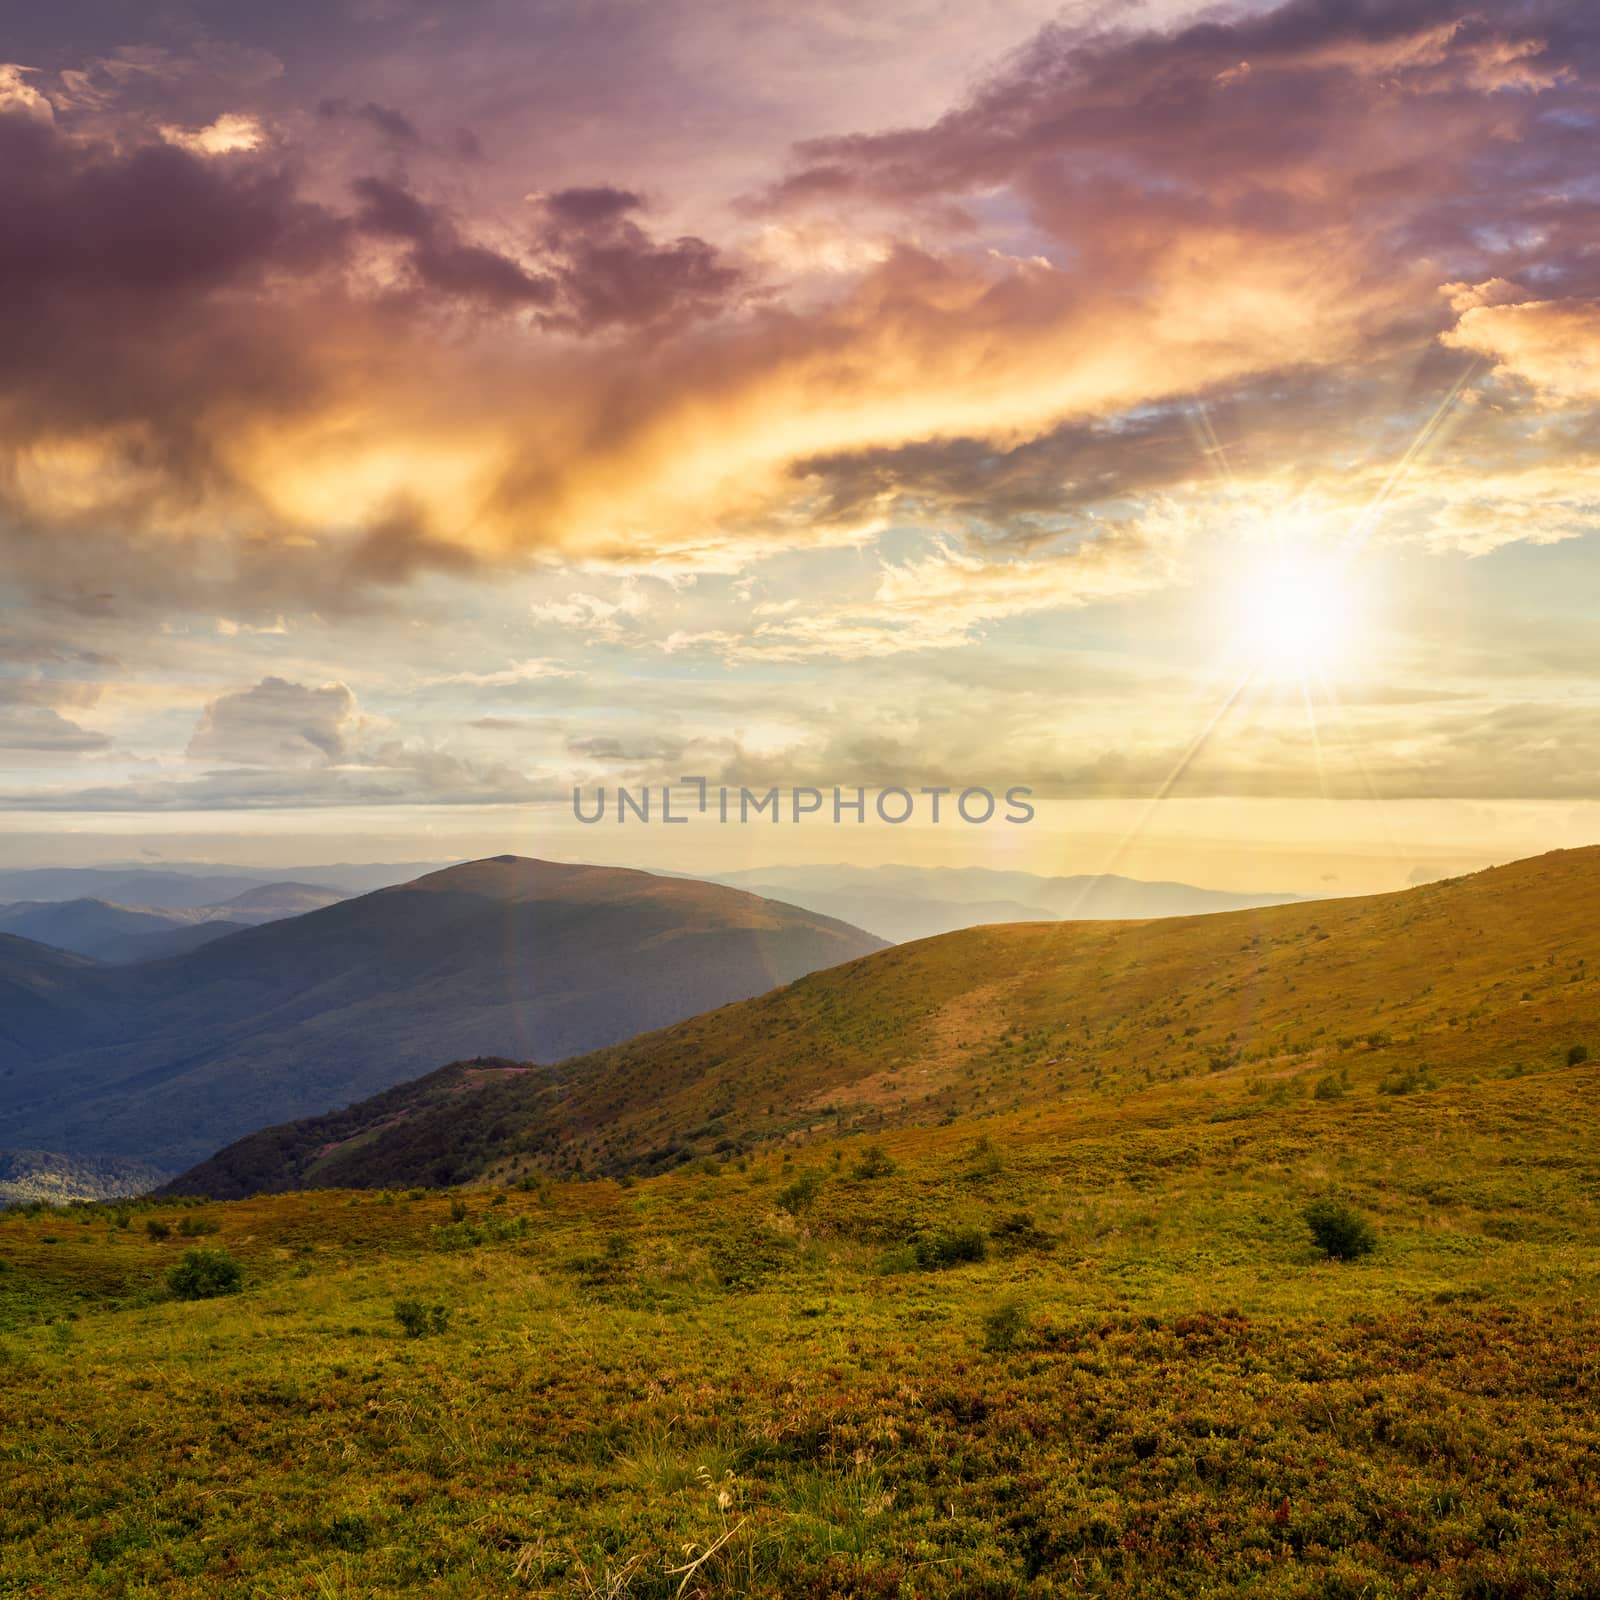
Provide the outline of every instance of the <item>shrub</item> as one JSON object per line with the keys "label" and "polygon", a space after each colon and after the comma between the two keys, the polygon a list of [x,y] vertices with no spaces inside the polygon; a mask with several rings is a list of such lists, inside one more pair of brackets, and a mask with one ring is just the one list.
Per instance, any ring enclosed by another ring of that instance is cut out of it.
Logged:
{"label": "shrub", "polygon": [[184,1237],[195,1237],[213,1234],[219,1231],[218,1223],[206,1217],[186,1216],[179,1222],[177,1232]]}
{"label": "shrub", "polygon": [[442,1334],[447,1330],[451,1312],[442,1304],[428,1305],[416,1299],[402,1299],[394,1302],[393,1315],[407,1338],[418,1338],[432,1334]]}
{"label": "shrub", "polygon": [[167,1282],[169,1290],[177,1299],[194,1300],[218,1297],[240,1291],[242,1278],[240,1266],[226,1250],[196,1249],[186,1250],[183,1257],[168,1273]]}
{"label": "shrub", "polygon": [[1566,1062],[1569,1067],[1576,1066],[1586,1063],[1589,1058],[1589,1052],[1587,1046],[1582,1044],[1575,1044],[1568,1049],[1566,1056]]}
{"label": "shrub", "polygon": [[987,1312],[982,1319],[984,1349],[995,1352],[1004,1352],[1016,1349],[1027,1331],[1029,1319],[1026,1307],[1019,1300],[1011,1299],[1000,1303]]}
{"label": "shrub", "polygon": [[1426,1067],[1409,1069],[1404,1072],[1386,1076],[1378,1086],[1378,1094],[1398,1096],[1435,1089],[1437,1082]]}
{"label": "shrub", "polygon": [[814,1202],[824,1182],[822,1174],[814,1170],[808,1170],[801,1173],[777,1192],[774,1197],[775,1203],[781,1210],[797,1216]]}
{"label": "shrub", "polygon": [[872,1144],[866,1148],[851,1169],[853,1177],[859,1180],[869,1180],[891,1175],[896,1169],[895,1164],[879,1144]]}
{"label": "shrub", "polygon": [[987,1243],[983,1229],[973,1227],[938,1233],[926,1234],[913,1242],[913,1256],[916,1266],[923,1270],[942,1270],[962,1263],[983,1260],[987,1253]]}
{"label": "shrub", "polygon": [[1024,1251],[1051,1252],[1056,1246],[1057,1240],[1054,1235],[1039,1227],[1031,1213],[1024,1210],[1009,1214],[994,1225],[993,1232],[995,1242],[1002,1255],[1012,1255]]}
{"label": "shrub", "polygon": [[1318,1101],[1333,1101],[1344,1097],[1347,1091],[1346,1083],[1337,1075],[1329,1074],[1316,1081],[1313,1093],[1314,1099]]}
{"label": "shrub", "polygon": [[154,1240],[163,1240],[169,1238],[172,1230],[168,1223],[160,1219],[152,1217],[146,1220],[146,1230],[150,1238]]}
{"label": "shrub", "polygon": [[468,1214],[465,1202],[459,1199],[451,1201],[450,1214],[452,1222],[457,1223],[465,1222]]}
{"label": "shrub", "polygon": [[1330,1258],[1348,1260],[1369,1254],[1376,1248],[1377,1235],[1370,1222],[1346,1202],[1332,1196],[1316,1198],[1306,1206],[1302,1215],[1316,1243]]}

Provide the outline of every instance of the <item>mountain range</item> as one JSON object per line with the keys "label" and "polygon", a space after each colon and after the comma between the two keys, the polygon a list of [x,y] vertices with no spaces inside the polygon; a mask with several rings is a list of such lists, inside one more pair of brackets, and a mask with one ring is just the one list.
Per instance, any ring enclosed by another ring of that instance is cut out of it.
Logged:
{"label": "mountain range", "polygon": [[1110,874],[1043,876],[1025,871],[974,867],[944,868],[886,865],[869,868],[838,864],[788,867],[760,867],[712,876],[713,880],[768,897],[785,900],[856,925],[894,943],[907,942],[973,926],[1026,921],[1148,919],[1220,912],[1295,902],[1303,897],[1294,894],[1218,891],[1175,882],[1135,880]]}
{"label": "mountain range", "polygon": [[[1145,1091],[1160,1087],[1161,1117],[1238,1116],[1314,1092],[1336,1099],[1356,1088],[1399,1096],[1455,1080],[1563,1066],[1600,1044],[1600,847],[1554,854],[1397,893],[1148,922],[1035,923],[959,931],[808,975],[786,987],[553,1067],[508,1059],[463,1061],[331,1115],[257,1132],[174,1180],[172,1191],[230,1197],[265,1190],[509,1181],[529,1171],[643,1173],[831,1134],[1113,1099],[1134,1117]],[[1219,1087],[1235,1102],[1218,1110]]]}
{"label": "mountain range", "polygon": [[879,949],[883,942],[831,919],[723,886],[612,868],[561,865],[507,856],[463,865],[242,932],[169,959],[111,968],[13,937],[0,936],[0,1114],[7,1146],[68,1154],[136,1158],[172,1170],[257,1127],[347,1104],[465,1054],[493,1053],[552,1060],[587,1052]]}
{"label": "mountain range", "polygon": [[344,891],[291,882],[257,884],[220,903],[181,908],[118,903],[94,897],[25,901],[0,906],[0,931],[104,962],[131,963],[180,954],[252,925],[298,916],[348,897]]}

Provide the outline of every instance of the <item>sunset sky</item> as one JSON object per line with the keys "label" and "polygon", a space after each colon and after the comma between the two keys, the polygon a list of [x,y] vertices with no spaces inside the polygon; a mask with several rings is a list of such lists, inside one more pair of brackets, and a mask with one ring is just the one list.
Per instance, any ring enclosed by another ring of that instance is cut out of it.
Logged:
{"label": "sunset sky", "polygon": [[[1333,893],[1379,888],[1600,837],[1600,558],[1600,14],[1586,4],[1345,0],[1253,6],[724,0],[182,1],[54,0],[0,25],[0,862],[437,860],[504,850],[705,870],[779,860],[977,862]],[[1029,784],[1042,805],[1030,827],[578,828],[571,787],[659,784],[687,773],[734,785]]]}

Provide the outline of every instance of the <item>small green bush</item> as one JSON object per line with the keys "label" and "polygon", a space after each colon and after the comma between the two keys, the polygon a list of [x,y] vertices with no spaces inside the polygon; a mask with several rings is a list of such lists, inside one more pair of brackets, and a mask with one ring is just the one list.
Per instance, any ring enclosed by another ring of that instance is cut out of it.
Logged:
{"label": "small green bush", "polygon": [[195,1237],[213,1234],[219,1232],[219,1225],[214,1221],[206,1217],[186,1216],[179,1222],[177,1232],[184,1237]]}
{"label": "small green bush", "polygon": [[427,1335],[444,1333],[449,1325],[450,1311],[442,1304],[429,1305],[414,1299],[402,1299],[393,1302],[393,1315],[407,1338],[419,1338]]}
{"label": "small green bush", "polygon": [[813,1169],[801,1173],[774,1195],[775,1204],[782,1210],[792,1215],[798,1215],[814,1203],[824,1181],[822,1174]]}
{"label": "small green bush", "polygon": [[972,1227],[944,1232],[925,1234],[913,1242],[913,1256],[916,1266],[923,1270],[942,1270],[964,1263],[983,1260],[987,1253],[987,1242],[983,1229]]}
{"label": "small green bush", "polygon": [[1333,1101],[1344,1097],[1347,1092],[1346,1084],[1339,1076],[1328,1074],[1317,1081],[1312,1095],[1316,1101]]}
{"label": "small green bush", "polygon": [[239,1264],[227,1251],[196,1248],[185,1251],[183,1258],[168,1273],[167,1282],[169,1290],[177,1299],[196,1300],[217,1297],[239,1292],[243,1278]]}
{"label": "small green bush", "polygon": [[169,1224],[163,1220],[152,1217],[147,1219],[145,1224],[148,1235],[152,1240],[163,1240],[169,1238],[172,1230]]}
{"label": "small green bush", "polygon": [[1017,1300],[1011,1299],[1000,1303],[987,1312],[982,1319],[984,1349],[993,1352],[1004,1352],[1016,1349],[1022,1342],[1028,1328],[1029,1318],[1025,1305]]}
{"label": "small green bush", "polygon": [[1377,1234],[1371,1223],[1347,1203],[1333,1196],[1324,1196],[1313,1200],[1304,1209],[1302,1215],[1316,1243],[1331,1259],[1349,1260],[1369,1254],[1376,1248]]}
{"label": "small green bush", "polygon": [[1575,1044],[1568,1049],[1566,1056],[1566,1062],[1569,1067],[1576,1066],[1586,1063],[1589,1058],[1589,1051],[1586,1045],[1580,1044]]}
{"label": "small green bush", "polygon": [[1407,1069],[1401,1073],[1388,1075],[1378,1084],[1378,1093],[1383,1095],[1398,1096],[1433,1090],[1438,1087],[1437,1081],[1426,1067]]}
{"label": "small green bush", "polygon": [[896,1169],[896,1165],[879,1144],[871,1144],[863,1151],[860,1158],[853,1164],[851,1171],[853,1177],[859,1180],[870,1180],[892,1175]]}

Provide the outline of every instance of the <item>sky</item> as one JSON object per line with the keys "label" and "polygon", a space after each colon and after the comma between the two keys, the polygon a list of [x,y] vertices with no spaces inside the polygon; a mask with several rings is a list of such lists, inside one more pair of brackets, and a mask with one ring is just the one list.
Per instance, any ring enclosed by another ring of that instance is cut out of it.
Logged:
{"label": "sky", "polygon": [[[1596,520],[1600,507],[1600,15],[1577,3],[1308,0],[1249,5],[619,0],[422,3],[58,0],[0,20],[0,864],[215,859],[267,865],[517,852],[701,870],[793,861],[983,863],[1335,894],[1381,889],[1600,837]],[[578,824],[571,796],[679,785],[689,775],[731,787],[868,791],[868,820]],[[1029,788],[1034,821],[931,824],[924,788]],[[885,786],[918,807],[904,825],[873,814]]]}

